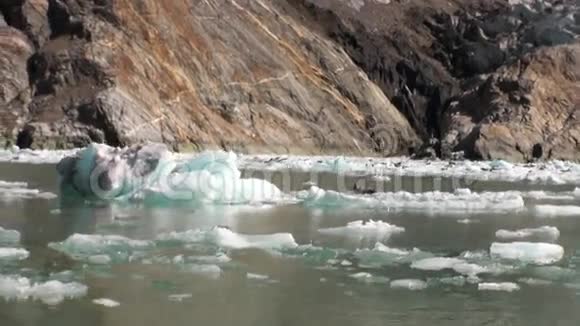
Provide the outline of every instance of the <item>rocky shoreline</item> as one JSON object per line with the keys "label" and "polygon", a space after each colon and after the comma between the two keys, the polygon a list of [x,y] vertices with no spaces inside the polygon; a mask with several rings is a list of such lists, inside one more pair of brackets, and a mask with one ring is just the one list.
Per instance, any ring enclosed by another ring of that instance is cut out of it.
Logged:
{"label": "rocky shoreline", "polygon": [[218,148],[247,152],[384,156],[403,155],[450,158],[461,151],[467,159],[502,159],[517,162],[559,159],[580,161],[580,42],[580,5],[578,1],[556,0],[226,0],[7,0],[0,3],[0,142],[34,148],[73,148],[100,141],[117,147],[147,141],[162,142],[182,151]]}

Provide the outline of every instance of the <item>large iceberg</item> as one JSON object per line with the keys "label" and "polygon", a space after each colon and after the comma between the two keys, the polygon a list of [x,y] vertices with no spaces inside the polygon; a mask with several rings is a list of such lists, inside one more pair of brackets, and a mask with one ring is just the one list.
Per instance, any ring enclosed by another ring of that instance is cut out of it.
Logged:
{"label": "large iceberg", "polygon": [[275,201],[281,197],[281,192],[276,186],[264,180],[241,178],[241,173],[237,166],[237,157],[234,153],[218,152],[206,152],[184,159],[172,153],[163,144],[154,144],[138,145],[121,149],[99,144],[91,144],[86,148],[63,160],[57,165],[64,191],[72,190],[86,197],[110,200],[137,199],[149,201],[171,201],[176,200],[206,203],[232,204]]}

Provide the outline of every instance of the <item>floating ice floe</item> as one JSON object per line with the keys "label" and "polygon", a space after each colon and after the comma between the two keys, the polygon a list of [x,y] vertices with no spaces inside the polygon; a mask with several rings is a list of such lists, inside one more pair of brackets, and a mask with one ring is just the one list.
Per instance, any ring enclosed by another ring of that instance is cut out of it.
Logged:
{"label": "floating ice floe", "polygon": [[571,162],[557,161],[544,162],[531,164],[512,164],[501,160],[491,161],[471,161],[413,160],[405,157],[379,158],[312,156],[268,155],[250,155],[242,156],[240,164],[244,168],[256,170],[275,170],[318,171],[331,172],[339,174],[360,174],[397,177],[435,177],[450,178],[460,181],[489,181],[512,182],[527,182],[533,184],[559,185],[564,184],[580,184],[580,164]]}
{"label": "floating ice floe", "polygon": [[193,265],[188,265],[185,270],[197,275],[205,277],[209,279],[215,280],[220,278],[222,273],[222,269],[219,266],[210,264],[209,265],[197,264],[191,264]]}
{"label": "floating ice floe", "polygon": [[1,227],[0,228],[0,244],[14,244],[20,242],[20,240],[21,236],[19,232],[15,230],[8,230]]}
{"label": "floating ice floe", "polygon": [[62,242],[56,243],[50,243],[49,247],[53,249],[64,253],[75,259],[98,264],[107,264],[113,261],[127,261],[135,251],[141,251],[151,249],[156,245],[153,242],[144,240],[136,240],[117,235],[96,235],[74,234]]}
{"label": "floating ice floe", "polygon": [[528,263],[540,265],[545,265],[554,263],[559,261],[563,258],[564,250],[562,246],[556,244],[544,243],[520,242],[513,242],[511,243],[494,243],[491,245],[490,252],[492,256],[503,259],[519,261],[524,263]]}
{"label": "floating ice floe", "polygon": [[574,201],[577,197],[572,193],[568,192],[558,193],[553,193],[542,191],[531,191],[527,192],[522,192],[522,196],[525,198],[533,199],[537,201],[543,201],[547,200],[552,201]]}
{"label": "floating ice floe", "polygon": [[75,299],[85,296],[87,292],[87,287],[82,284],[74,282],[68,283],[64,283],[54,280],[43,283],[32,283],[28,278],[16,276],[0,276],[0,296],[7,300],[15,300],[19,301],[31,299],[40,301],[48,305],[58,305],[66,299]]}
{"label": "floating ice floe", "polygon": [[415,291],[416,290],[423,290],[427,288],[427,284],[425,281],[417,279],[397,279],[399,280],[394,280],[390,282],[390,287],[396,289],[406,289]]}
{"label": "floating ice floe", "polygon": [[381,221],[364,221],[360,220],[352,222],[343,227],[339,227],[319,229],[318,232],[323,234],[361,238],[369,238],[383,240],[390,238],[393,235],[405,232],[405,228],[394,225]]}
{"label": "floating ice floe", "polygon": [[247,279],[254,280],[258,280],[262,281],[267,280],[270,278],[268,277],[270,276],[261,274],[253,273],[247,273],[246,275]]}
{"label": "floating ice floe", "polygon": [[500,239],[507,240],[518,240],[531,238],[538,239],[542,239],[550,241],[555,241],[560,237],[560,232],[557,227],[549,226],[543,226],[536,228],[526,228],[513,231],[509,230],[501,229],[496,232],[496,237]]}
{"label": "floating ice floe", "polygon": [[427,258],[415,261],[411,264],[411,268],[420,270],[431,271],[438,271],[446,269],[452,269],[454,265],[466,262],[461,259],[456,258],[440,257],[430,257],[432,258]]}
{"label": "floating ice floe", "polygon": [[199,203],[226,204],[234,204],[277,201],[281,199],[282,193],[275,185],[260,179],[249,179],[241,178],[241,173],[237,166],[237,154],[222,152],[206,152],[184,159],[168,151],[165,145],[159,144],[140,145],[122,149],[96,144],[92,144],[72,156],[64,159],[57,166],[63,185],[86,197],[93,197],[112,200],[139,199],[148,202],[160,202],[183,201]]}
{"label": "floating ice floe", "polygon": [[503,282],[499,283],[479,283],[478,286],[478,290],[483,291],[500,291],[511,292],[515,291],[520,290],[520,286],[518,284],[510,282]]}
{"label": "floating ice floe", "polygon": [[185,293],[183,294],[173,294],[168,296],[168,299],[173,302],[181,302],[187,299],[189,299],[193,298],[193,295],[190,293]]}
{"label": "floating ice floe", "polygon": [[26,250],[21,248],[0,248],[0,261],[5,260],[18,260],[16,261],[24,260],[28,258],[30,253]]}
{"label": "floating ice floe", "polygon": [[376,276],[370,273],[366,272],[358,272],[360,273],[356,273],[349,275],[349,276],[354,279],[365,283],[389,283],[390,279],[388,277],[380,276]]}
{"label": "floating ice floe", "polygon": [[0,149],[0,162],[20,163],[35,164],[53,164],[57,163],[64,158],[75,154],[79,149],[67,150],[42,150],[20,149],[17,147],[13,147],[8,149]]}
{"label": "floating ice floe", "polygon": [[5,201],[10,201],[18,199],[28,199],[32,198],[49,199],[53,199],[57,197],[55,194],[48,192],[44,192],[37,189],[29,189],[27,183],[23,182],[14,182],[0,181],[0,200]]}
{"label": "floating ice floe", "polygon": [[183,232],[174,232],[162,234],[157,237],[157,241],[174,241],[188,243],[199,243],[212,244],[223,248],[238,249],[252,248],[275,249],[295,248],[299,245],[295,241],[291,233],[284,233],[257,235],[240,234],[226,228],[217,227],[210,230],[190,230]]}
{"label": "floating ice floe", "polygon": [[534,214],[539,217],[549,218],[566,217],[576,217],[574,216],[580,217],[580,206],[566,205],[536,205],[533,210]]}
{"label": "floating ice floe", "polygon": [[548,280],[544,280],[535,278],[521,278],[517,280],[519,281],[518,282],[526,284],[532,286],[544,286],[553,284],[553,282]]}
{"label": "floating ice floe", "polygon": [[542,279],[556,282],[569,281],[575,279],[579,274],[573,269],[557,266],[541,266],[533,268],[529,273],[534,277]]}
{"label": "floating ice floe", "polygon": [[479,220],[473,219],[460,219],[462,220],[457,220],[457,223],[462,224],[468,225],[469,224],[475,224],[480,222]]}
{"label": "floating ice floe", "polygon": [[477,264],[471,263],[459,258],[441,257],[432,257],[415,261],[411,264],[411,268],[420,270],[429,271],[439,271],[447,269],[451,269],[460,274],[468,276],[474,276],[485,273],[489,273],[492,271],[488,268]]}
{"label": "floating ice floe", "polygon": [[355,251],[354,255],[359,261],[359,266],[362,267],[376,268],[388,265],[409,263],[418,260],[434,256],[430,253],[424,252],[416,248],[410,250],[395,248],[391,248],[386,246],[381,243],[377,243],[373,249],[360,249]]}
{"label": "floating ice floe", "polygon": [[426,211],[430,213],[478,213],[501,212],[511,212],[523,210],[525,206],[523,197],[516,192],[493,192],[475,193],[467,189],[459,189],[452,193],[438,192],[411,193],[407,192],[395,192],[377,193],[370,195],[347,194],[315,187],[311,187],[308,191],[299,192],[297,196],[306,206],[317,207],[343,207],[369,209],[384,209]]}
{"label": "floating ice floe", "polygon": [[105,298],[99,298],[101,299],[96,299],[92,300],[93,303],[97,305],[100,305],[105,307],[112,308],[120,306],[120,303],[111,299]]}

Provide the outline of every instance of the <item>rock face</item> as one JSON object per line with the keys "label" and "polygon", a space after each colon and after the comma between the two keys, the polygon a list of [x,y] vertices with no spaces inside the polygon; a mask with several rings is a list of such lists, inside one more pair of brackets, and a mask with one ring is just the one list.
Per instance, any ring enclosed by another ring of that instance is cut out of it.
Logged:
{"label": "rock face", "polygon": [[222,148],[250,152],[335,153],[366,155],[405,155],[427,146],[429,155],[449,156],[463,150],[467,158],[524,160],[560,158],[580,160],[576,111],[578,104],[578,35],[580,31],[580,16],[577,1],[555,0],[101,0],[3,0],[0,5],[0,136],[23,147],[62,148],[102,141],[112,145],[126,145],[148,141],[164,142],[176,149]]}
{"label": "rock face", "polygon": [[[221,0],[217,1],[97,0],[13,1],[3,5],[2,11],[10,27],[3,27],[0,42],[12,45],[2,59],[15,61],[17,69],[5,64],[2,69],[11,70],[0,105],[6,137],[18,139],[18,145],[59,147],[80,146],[92,141],[120,145],[149,141],[164,142],[179,148],[183,146],[232,148],[243,151],[342,152],[357,154],[381,153],[385,155],[405,154],[420,141],[406,120],[380,90],[341,48],[327,38],[303,26],[295,17],[294,9],[276,1]],[[19,101],[16,110],[9,102],[25,88],[26,97]]]}

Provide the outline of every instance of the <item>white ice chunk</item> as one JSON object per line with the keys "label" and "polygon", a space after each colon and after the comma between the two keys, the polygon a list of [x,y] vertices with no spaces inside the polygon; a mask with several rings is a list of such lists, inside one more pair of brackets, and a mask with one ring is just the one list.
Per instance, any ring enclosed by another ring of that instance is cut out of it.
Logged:
{"label": "white ice chunk", "polygon": [[526,163],[518,164],[513,164],[502,161],[453,161],[411,160],[405,157],[381,158],[310,156],[266,155],[250,155],[241,157],[241,166],[255,170],[282,170],[317,171],[321,170],[344,174],[353,172],[383,176],[439,177],[452,178],[456,180],[475,181],[526,182],[536,184],[580,184],[580,164],[571,162],[557,161],[543,162],[531,164]]}
{"label": "white ice chunk", "polygon": [[404,228],[381,221],[366,221],[359,220],[359,221],[350,222],[346,226],[342,227],[327,228],[318,230],[320,233],[332,235],[361,238],[368,238],[385,240],[391,237],[392,235],[401,233],[405,231]]}
{"label": "white ice chunk", "polygon": [[99,298],[101,299],[96,299],[92,300],[93,303],[97,305],[100,305],[105,307],[112,308],[120,306],[120,303],[111,299],[105,298]]}
{"label": "white ice chunk", "polygon": [[576,217],[574,216],[580,217],[580,206],[564,205],[536,205],[534,208],[534,212],[536,216],[541,217],[549,218],[566,217]]}
{"label": "white ice chunk", "polygon": [[3,260],[18,260],[18,261],[27,259],[28,258],[30,253],[27,250],[19,248],[0,248],[0,261]]}
{"label": "white ice chunk", "polygon": [[451,285],[460,287],[464,286],[467,282],[466,278],[463,276],[455,276],[453,277],[444,277],[437,280],[439,282],[442,284]]}
{"label": "white ice chunk", "polygon": [[24,182],[11,182],[0,180],[0,188],[8,189],[17,188],[26,188],[28,187],[28,183]]}
{"label": "white ice chunk", "polygon": [[440,271],[446,269],[452,269],[455,265],[465,263],[465,261],[458,258],[438,257],[429,258],[423,259],[416,261],[411,264],[411,268],[420,270],[431,271]]}
{"label": "white ice chunk", "polygon": [[194,274],[202,276],[211,279],[215,280],[220,278],[222,273],[222,269],[219,266],[215,265],[210,265],[195,264],[188,266],[187,270],[193,273]]}
{"label": "white ice chunk", "polygon": [[417,279],[397,279],[399,280],[395,280],[391,281],[390,286],[392,288],[398,289],[419,290],[423,290],[427,288],[427,284],[425,281]]}
{"label": "white ice chunk", "polygon": [[1,227],[0,228],[0,244],[14,244],[20,242],[20,240],[21,236],[19,232],[15,230],[8,230]]}
{"label": "white ice chunk", "polygon": [[474,224],[479,223],[479,220],[473,219],[460,219],[462,220],[458,220],[457,223],[462,224],[468,225],[469,224]]}
{"label": "white ice chunk", "polygon": [[194,296],[190,293],[185,293],[183,294],[173,294],[168,296],[168,298],[170,301],[177,302],[181,302],[187,299],[190,299]]}
{"label": "white ice chunk", "polygon": [[270,278],[268,277],[270,276],[261,274],[253,273],[247,273],[246,276],[248,279],[255,280],[267,280]]}
{"label": "white ice chunk", "polygon": [[87,287],[82,284],[74,282],[68,283],[64,283],[54,280],[43,283],[32,283],[28,278],[15,276],[0,276],[0,296],[8,300],[26,300],[31,299],[38,300],[48,305],[55,305],[59,304],[66,299],[73,299],[85,296],[87,292]]}
{"label": "white ice chunk", "polygon": [[500,291],[511,292],[516,291],[520,289],[520,287],[518,284],[509,282],[504,282],[500,283],[479,283],[478,286],[478,290],[483,291]]}
{"label": "white ice chunk", "polygon": [[154,247],[154,242],[143,240],[136,240],[117,235],[96,235],[74,234],[61,243],[50,243],[49,246],[51,248],[69,255],[72,259],[91,261],[94,263],[107,263],[114,259],[127,260],[133,251],[145,250]]}
{"label": "white ice chunk", "polygon": [[380,276],[376,276],[370,273],[366,272],[358,272],[360,273],[355,273],[350,275],[350,277],[359,281],[367,283],[389,283],[390,279],[386,277]]}
{"label": "white ice chunk", "polygon": [[362,249],[356,250],[354,254],[359,260],[359,266],[371,267],[372,268],[377,268],[385,265],[402,264],[410,263],[417,260],[428,258],[433,256],[431,253],[422,251],[416,248],[409,250],[388,247],[380,243],[376,243],[375,247],[371,250],[367,249]]}
{"label": "white ice chunk", "polygon": [[544,226],[536,228],[526,228],[513,231],[509,230],[501,229],[496,232],[496,237],[500,239],[507,240],[518,240],[530,238],[538,239],[542,239],[550,241],[554,241],[558,239],[560,235],[560,231],[556,227],[550,226]]}
{"label": "white ice chunk", "polygon": [[173,232],[159,235],[157,239],[161,241],[176,241],[188,243],[203,243],[214,244],[220,247],[234,249],[256,248],[271,249],[294,248],[298,246],[291,233],[284,233],[257,235],[240,234],[226,228],[217,227],[210,230],[190,230],[183,232]]}
{"label": "white ice chunk", "polygon": [[491,245],[490,252],[492,256],[504,259],[520,261],[525,263],[529,263],[541,265],[552,264],[562,259],[564,254],[564,250],[562,246],[556,244],[523,242],[513,242],[511,243],[494,243]]}
{"label": "white ice chunk", "polygon": [[77,149],[71,150],[42,150],[20,149],[15,147],[8,149],[0,149],[0,162],[26,163],[31,164],[55,164],[65,157],[73,155],[78,151]]}
{"label": "white ice chunk", "polygon": [[523,197],[519,194],[514,192],[496,192],[474,193],[467,189],[459,189],[453,193],[437,192],[412,193],[406,192],[395,192],[377,193],[370,195],[347,194],[329,190],[324,190],[317,187],[312,187],[307,191],[299,192],[297,196],[305,205],[313,207],[349,207],[367,209],[389,209],[406,210],[427,211],[431,213],[466,213],[509,212],[522,210],[525,206]]}
{"label": "white ice chunk", "polygon": [[28,184],[25,182],[9,182],[0,180],[0,200],[9,202],[20,199],[30,199],[34,198],[45,199],[49,200],[58,197],[54,194],[49,192],[44,192],[37,189],[28,189]]}
{"label": "white ice chunk", "polygon": [[548,280],[544,280],[535,278],[521,278],[517,280],[519,281],[518,282],[526,284],[532,286],[544,286],[553,284],[553,282]]}

